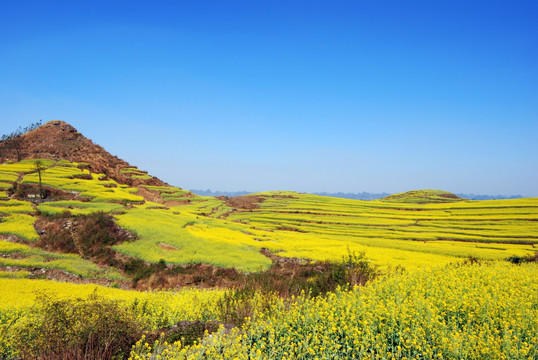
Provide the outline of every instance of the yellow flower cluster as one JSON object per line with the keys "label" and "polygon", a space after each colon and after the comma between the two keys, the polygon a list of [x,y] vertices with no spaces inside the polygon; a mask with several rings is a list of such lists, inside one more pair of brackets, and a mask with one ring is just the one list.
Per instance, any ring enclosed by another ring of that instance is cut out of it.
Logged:
{"label": "yellow flower cluster", "polygon": [[153,348],[143,340],[133,347],[130,359],[382,359],[536,359],[538,354],[538,266],[534,264],[519,266],[501,263],[491,265],[453,266],[390,276],[353,291],[340,291],[313,299],[301,297],[288,301],[280,300],[267,310],[261,310],[243,328],[226,331],[222,328],[219,332],[207,336],[199,343],[189,346],[159,343]]}
{"label": "yellow flower cluster", "polygon": [[20,237],[24,239],[32,242],[37,241],[39,237],[33,225],[36,220],[36,218],[32,216],[24,214],[12,214],[0,220],[0,234],[12,234]]}

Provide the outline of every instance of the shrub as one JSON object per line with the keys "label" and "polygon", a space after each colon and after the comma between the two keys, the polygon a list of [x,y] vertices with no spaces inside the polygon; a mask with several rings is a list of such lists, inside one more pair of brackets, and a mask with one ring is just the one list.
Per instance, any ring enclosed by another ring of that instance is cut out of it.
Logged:
{"label": "shrub", "polygon": [[117,226],[111,216],[102,212],[97,212],[86,215],[71,216],[70,212],[66,212],[56,215],[42,216],[43,223],[39,226],[45,230],[40,238],[38,245],[46,250],[59,251],[80,254],[84,257],[99,263],[111,266],[121,267],[121,262],[115,258],[115,252],[109,247],[111,246],[133,238],[133,235]]}
{"label": "shrub", "polygon": [[506,260],[514,264],[518,264],[534,262],[538,262],[538,251],[535,251],[532,256],[531,254],[522,257],[520,256],[515,256],[515,255],[508,258]]}
{"label": "shrub", "polygon": [[143,260],[139,259],[132,258],[123,264],[123,269],[127,274],[131,275],[133,279],[133,283],[136,284],[139,280],[148,278],[152,275],[163,271],[168,267],[164,259],[160,259],[159,262],[152,264],[147,264]]}
{"label": "shrub", "polygon": [[348,252],[348,255],[343,257],[340,262],[289,263],[277,264],[267,271],[244,275],[235,289],[228,291],[217,303],[217,308],[220,320],[238,326],[244,323],[245,319],[253,316],[255,310],[268,309],[277,295],[286,298],[303,296],[314,297],[341,289],[351,290],[355,285],[363,285],[378,275],[378,269],[366,259],[364,253]]}
{"label": "shrub", "polygon": [[22,359],[40,359],[44,360],[61,359],[71,360],[88,359],[120,359],[129,352],[130,347],[142,336],[142,325],[133,314],[124,309],[117,301],[110,300],[93,295],[87,299],[65,300],[58,300],[43,296],[39,300],[36,317],[31,321],[24,322],[14,338]]}

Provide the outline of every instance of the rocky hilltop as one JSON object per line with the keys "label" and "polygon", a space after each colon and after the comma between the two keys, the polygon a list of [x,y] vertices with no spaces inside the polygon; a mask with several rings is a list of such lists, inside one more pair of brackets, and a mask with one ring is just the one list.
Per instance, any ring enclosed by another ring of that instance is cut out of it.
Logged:
{"label": "rocky hilltop", "polygon": [[92,172],[103,173],[120,183],[134,186],[141,185],[166,185],[163,181],[155,177],[148,177],[144,179],[135,179],[122,173],[122,169],[135,168],[125,161],[109,153],[102,147],[94,143],[69,124],[59,120],[52,120],[18,137],[15,150],[13,143],[9,147],[7,142],[0,142],[0,152],[5,160],[30,159],[41,158],[39,159],[67,160],[74,162],[89,164]]}

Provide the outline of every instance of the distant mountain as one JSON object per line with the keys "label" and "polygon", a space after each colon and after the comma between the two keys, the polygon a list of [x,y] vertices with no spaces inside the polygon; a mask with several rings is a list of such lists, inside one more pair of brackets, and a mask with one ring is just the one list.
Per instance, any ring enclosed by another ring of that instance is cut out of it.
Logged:
{"label": "distant mountain", "polygon": [[212,191],[208,189],[204,190],[190,189],[189,191],[195,194],[202,196],[213,196],[211,197],[222,196],[233,197],[246,195],[251,193],[253,192],[241,191],[234,192],[224,191]]}
{"label": "distant mountain", "polygon": [[313,193],[313,194],[323,196],[351,199],[360,200],[374,200],[383,198],[390,195],[389,193],[371,193],[367,192],[355,193],[345,193],[341,192],[335,193],[321,192]]}
{"label": "distant mountain", "polygon": [[457,196],[471,200],[484,200],[505,199],[514,199],[523,198],[523,196],[519,195],[486,195],[466,194],[458,193]]}
{"label": "distant mountain", "polygon": [[[372,193],[366,192],[352,193],[336,192],[338,193],[322,192],[314,192],[310,194],[331,197],[361,200],[375,200],[382,199],[392,194],[384,192],[382,193]],[[229,191],[213,191],[209,189],[205,190],[190,189],[191,192],[202,196],[222,196],[233,197],[246,195],[253,193],[246,191],[237,191],[233,192]],[[483,195],[458,193],[454,195],[464,199],[475,200],[513,199],[521,198],[524,196],[518,195]]]}
{"label": "distant mountain", "polygon": [[[371,200],[380,199],[391,194],[388,193],[370,193],[366,192],[356,193],[346,193],[340,192],[336,193],[320,192],[315,192],[310,194],[330,197],[343,198],[361,200]],[[202,196],[222,196],[233,197],[247,195],[253,192],[241,191],[232,192],[226,191],[218,191],[204,190],[190,189],[191,192]]]}

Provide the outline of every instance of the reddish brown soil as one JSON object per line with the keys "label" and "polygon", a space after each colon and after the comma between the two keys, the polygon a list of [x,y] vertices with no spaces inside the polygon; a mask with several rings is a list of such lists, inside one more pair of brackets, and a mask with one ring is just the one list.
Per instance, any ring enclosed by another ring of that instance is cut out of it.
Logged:
{"label": "reddish brown soil", "polygon": [[244,210],[250,210],[259,208],[259,204],[264,201],[264,197],[255,195],[246,195],[242,196],[234,197],[226,199],[227,205],[233,208]]}
{"label": "reddish brown soil", "polygon": [[176,247],[168,244],[163,243],[159,243],[158,246],[163,249],[169,251],[178,251],[180,250]]}

